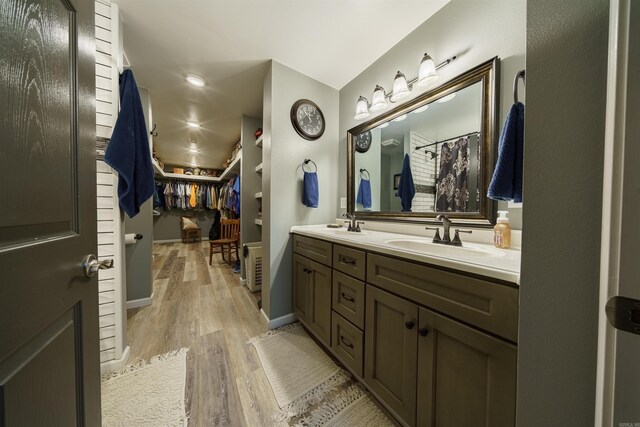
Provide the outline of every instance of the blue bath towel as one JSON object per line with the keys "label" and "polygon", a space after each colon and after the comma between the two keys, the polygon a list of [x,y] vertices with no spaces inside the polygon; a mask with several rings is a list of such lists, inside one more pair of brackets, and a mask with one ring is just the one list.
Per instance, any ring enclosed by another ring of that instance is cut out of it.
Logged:
{"label": "blue bath towel", "polygon": [[512,200],[517,203],[522,202],[523,151],[524,137],[524,105],[519,102],[512,106],[506,119],[502,133],[500,137],[498,149],[498,158],[491,182],[488,191],[488,197],[495,200]]}
{"label": "blue bath towel", "polygon": [[312,208],[317,208],[318,206],[319,193],[318,186],[318,178],[316,172],[304,172],[303,185],[302,203],[306,206]]}
{"label": "blue bath towel", "polygon": [[366,179],[361,179],[360,182],[357,195],[357,203],[362,204],[363,208],[367,209],[371,208],[372,204],[371,191],[371,185],[370,180]]}
{"label": "blue bath towel", "polygon": [[119,203],[121,208],[131,218],[139,213],[141,205],[154,194],[154,175],[149,146],[148,134],[139,93],[133,74],[130,70],[125,70],[120,77],[120,92],[121,108],[109,143],[105,155],[105,162],[118,172],[119,179],[118,186]]}
{"label": "blue bath towel", "polygon": [[402,212],[411,212],[412,200],[415,194],[415,188],[411,170],[409,154],[405,154],[403,162],[403,166],[401,174],[399,186],[395,194],[401,198]]}

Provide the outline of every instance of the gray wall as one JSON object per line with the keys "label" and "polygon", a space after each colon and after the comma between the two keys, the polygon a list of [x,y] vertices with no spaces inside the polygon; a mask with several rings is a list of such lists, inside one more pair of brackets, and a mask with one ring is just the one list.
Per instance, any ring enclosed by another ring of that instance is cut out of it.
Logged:
{"label": "gray wall", "polygon": [[152,220],[153,200],[149,198],[141,207],[139,214],[132,218],[125,215],[124,228],[125,234],[134,233],[138,233],[143,235],[143,239],[139,240],[136,244],[125,246],[126,266],[126,291],[127,301],[151,297],[153,290],[153,277],[152,273],[153,253],[153,225]]}
{"label": "gray wall", "polygon": [[[362,73],[340,90],[340,138],[339,197],[346,197],[346,131],[363,121],[354,121],[355,105],[360,94],[370,99],[375,85],[379,84],[391,91],[394,76],[397,70],[401,70],[410,78],[417,76],[418,66],[424,52],[428,52],[437,63],[456,54],[459,58],[440,70],[440,84],[497,55],[501,58],[500,71],[501,81],[498,87],[500,94],[498,117],[500,128],[513,101],[512,88],[513,77],[518,70],[524,69],[525,45],[525,23],[526,2],[522,0],[477,1],[453,0],[370,66]],[[510,209],[511,226],[515,229],[522,228],[521,209]],[[414,96],[424,92],[417,89]],[[506,203],[500,203],[500,207],[506,207]],[[340,216],[344,210],[336,210]]]}
{"label": "gray wall", "polygon": [[161,216],[153,216],[153,232],[154,240],[158,241],[169,240],[181,240],[182,236],[180,217],[184,216],[197,217],[198,224],[202,231],[202,235],[203,239],[208,239],[208,234],[214,219],[214,211],[196,211],[176,209],[174,208],[169,211],[160,210]]}
{"label": "gray wall", "polygon": [[583,0],[578,3],[552,0],[529,0],[527,6],[527,105],[524,183],[525,201],[523,211],[525,231],[523,236],[520,299],[517,424],[522,427],[555,426],[585,426],[594,424],[600,248],[601,212],[608,31],[608,0]]}
{"label": "gray wall", "polygon": [[[263,267],[263,286],[265,277],[269,279],[266,289],[263,287],[263,309],[271,320],[292,313],[292,257],[289,231],[291,226],[332,222],[338,207],[335,191],[338,186],[338,119],[339,97],[338,91],[272,60],[270,70],[267,74],[264,87],[264,126],[267,137],[264,142],[263,201],[263,237],[264,241],[263,256],[267,261]],[[315,141],[305,141],[294,131],[290,119],[290,109],[294,102],[302,98],[313,100],[321,109],[325,117],[326,127],[323,136]],[[301,164],[305,158],[310,158],[317,164],[319,184],[319,208],[308,208],[301,203],[303,174]]]}
{"label": "gray wall", "polygon": [[[255,145],[255,131],[262,126],[262,120],[243,115],[242,121],[241,134],[242,149],[241,174],[241,243],[258,242],[262,241],[261,227],[255,224],[255,220],[258,215],[259,202],[254,198],[256,192],[262,191],[262,178],[260,174],[256,173],[255,167],[262,162],[262,149]],[[241,262],[241,274],[245,279],[244,262]]]}

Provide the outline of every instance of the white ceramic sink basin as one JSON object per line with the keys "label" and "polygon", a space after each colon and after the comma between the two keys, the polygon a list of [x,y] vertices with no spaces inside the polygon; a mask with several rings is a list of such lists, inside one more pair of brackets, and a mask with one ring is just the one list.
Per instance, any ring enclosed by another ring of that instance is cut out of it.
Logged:
{"label": "white ceramic sink basin", "polygon": [[430,241],[424,240],[398,239],[384,241],[387,244],[397,248],[415,252],[432,254],[437,256],[454,257],[486,258],[491,257],[504,257],[505,253],[499,250],[478,245],[463,243],[462,247],[444,245],[442,244],[436,244]]}
{"label": "white ceramic sink basin", "polygon": [[349,232],[346,227],[342,227],[344,228],[328,228],[323,230],[324,234],[325,233],[341,236],[353,236],[366,235],[371,234],[367,231],[355,232]]}

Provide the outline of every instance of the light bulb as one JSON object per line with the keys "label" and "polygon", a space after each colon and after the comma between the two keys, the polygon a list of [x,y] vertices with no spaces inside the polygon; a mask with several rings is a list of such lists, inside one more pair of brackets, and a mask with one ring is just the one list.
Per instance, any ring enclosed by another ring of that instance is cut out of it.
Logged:
{"label": "light bulb", "polygon": [[202,78],[198,76],[193,74],[190,74],[186,76],[185,80],[190,84],[193,86],[198,87],[204,87],[206,83],[205,82]]}
{"label": "light bulb", "polygon": [[200,124],[194,121],[187,121],[186,125],[192,128],[200,128]]}

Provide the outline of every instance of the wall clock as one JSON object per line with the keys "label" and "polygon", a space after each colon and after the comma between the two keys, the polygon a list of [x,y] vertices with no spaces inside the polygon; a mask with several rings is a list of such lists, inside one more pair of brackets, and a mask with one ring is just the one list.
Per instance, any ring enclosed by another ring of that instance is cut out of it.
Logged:
{"label": "wall clock", "polygon": [[364,153],[368,151],[371,146],[372,138],[371,130],[360,134],[354,137],[355,148],[357,152]]}
{"label": "wall clock", "polygon": [[306,99],[300,99],[294,103],[291,109],[290,116],[292,124],[297,133],[303,138],[310,141],[319,139],[323,135],[325,128],[325,121],[323,113],[315,103]]}

